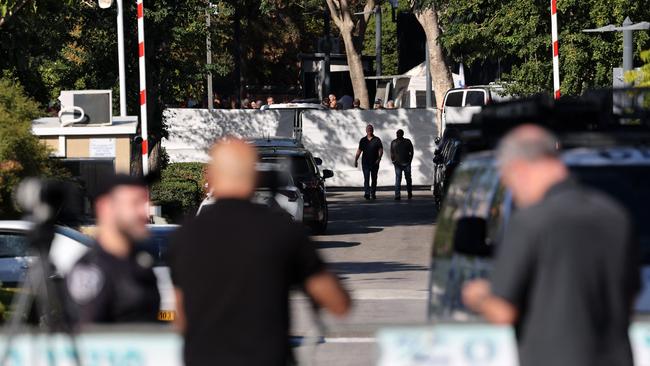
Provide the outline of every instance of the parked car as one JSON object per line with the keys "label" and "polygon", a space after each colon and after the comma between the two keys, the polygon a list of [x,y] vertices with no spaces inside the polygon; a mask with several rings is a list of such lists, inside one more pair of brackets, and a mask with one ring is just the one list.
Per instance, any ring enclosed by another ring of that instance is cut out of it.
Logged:
{"label": "parked car", "polygon": [[[257,164],[258,180],[257,186],[252,201],[259,204],[266,205],[272,208],[277,208],[279,214],[288,214],[294,221],[303,221],[305,202],[302,192],[295,182],[290,173],[290,168],[279,164],[282,161],[263,162]],[[201,203],[197,211],[197,216],[209,206],[217,201],[209,194]]]}
{"label": "parked car", "polygon": [[494,102],[498,102],[510,99],[505,93],[503,87],[498,85],[489,85],[485,86],[474,86],[466,88],[454,88],[447,91],[444,98],[442,113],[442,132],[449,126],[447,125],[460,124],[466,124],[471,122],[474,115],[480,113],[483,107]]}
{"label": "parked car", "polygon": [[442,138],[437,140],[437,146],[434,152],[433,162],[434,166],[433,173],[433,181],[431,187],[436,208],[440,210],[450,180],[456,168],[460,163],[463,144],[455,128],[447,128]]}
{"label": "parked car", "polygon": [[[515,208],[510,192],[501,185],[493,152],[483,152],[468,155],[456,171],[448,189],[447,195],[437,219],[437,226],[432,253],[429,289],[428,318],[438,320],[469,320],[475,316],[463,307],[461,299],[462,286],[467,280],[489,277],[492,265],[492,253],[502,240],[504,231]],[[642,291],[636,302],[635,309],[637,313],[650,313],[650,220],[650,147],[619,147],[576,148],[563,153],[562,158],[574,176],[584,184],[604,192],[618,200],[630,211],[636,225],[640,257],[642,264]]]}
{"label": "parked car", "polygon": [[176,315],[176,311],[174,288],[171,277],[168,261],[168,252],[170,236],[179,228],[179,225],[167,224],[147,225],[150,232],[150,238],[139,247],[151,254],[154,259],[154,265],[153,270],[157,279],[157,284],[161,301],[158,319],[162,321],[173,321]]}
{"label": "parked car", "polygon": [[[33,227],[33,223],[26,221],[0,221],[0,282],[3,287],[17,287],[25,278],[27,271],[35,258],[30,256],[27,235]],[[56,226],[54,238],[50,251],[50,259],[60,275],[65,276],[72,268],[76,262],[94,243],[93,239],[73,229],[63,226]]]}
{"label": "parked car", "polygon": [[333,177],[333,171],[325,169],[321,171],[318,167],[323,164],[321,159],[313,156],[312,153],[301,145],[291,146],[283,146],[278,143],[279,146],[269,146],[273,143],[267,140],[264,144],[256,144],[261,162],[274,163],[279,163],[288,166],[293,180],[300,190],[304,197],[304,222],[316,232],[320,234],[325,232],[328,224],[329,216],[325,183],[326,179]]}

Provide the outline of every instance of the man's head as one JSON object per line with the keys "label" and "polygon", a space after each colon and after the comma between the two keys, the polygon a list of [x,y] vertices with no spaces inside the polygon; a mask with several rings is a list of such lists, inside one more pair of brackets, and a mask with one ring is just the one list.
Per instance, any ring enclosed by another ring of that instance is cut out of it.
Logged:
{"label": "man's head", "polygon": [[398,129],[396,133],[398,139],[399,138],[403,138],[404,136],[404,131],[402,129]]}
{"label": "man's head", "polygon": [[272,97],[267,97],[266,101],[267,103],[267,105],[271,105],[274,104],[274,98]]}
{"label": "man's head", "polygon": [[374,129],[373,125],[369,124],[366,126],[366,130],[367,136],[369,136],[370,137],[374,135]]}
{"label": "man's head", "polygon": [[395,104],[393,100],[388,100],[386,108],[389,109],[395,109]]}
{"label": "man's head", "polygon": [[380,99],[376,99],[374,103],[374,109],[379,109],[383,108],[383,101]]}
{"label": "man's head", "polygon": [[356,108],[360,107],[361,103],[359,98],[355,98],[353,102],[353,106]]}
{"label": "man's head", "polygon": [[335,102],[337,99],[335,94],[329,94],[328,98],[330,103],[333,102]]}
{"label": "man's head", "polygon": [[497,150],[497,157],[503,182],[513,193],[514,199],[519,206],[528,206],[539,202],[553,185],[567,178],[568,174],[567,168],[559,158],[558,140],[554,135],[542,128],[531,124],[527,124],[516,128],[507,134],[500,143]]}
{"label": "man's head", "polygon": [[100,231],[120,236],[128,242],[132,243],[146,239],[148,235],[147,223],[149,222],[149,193],[145,182],[140,178],[122,174],[118,174],[105,179],[101,185],[95,201],[95,207],[97,222]]}
{"label": "man's head", "polygon": [[212,190],[213,195],[217,200],[225,198],[244,199],[249,199],[254,192],[256,184],[257,174],[255,169],[258,158],[256,151],[251,145],[237,138],[226,138],[215,144],[211,151],[211,156],[212,160],[208,168],[208,183]]}

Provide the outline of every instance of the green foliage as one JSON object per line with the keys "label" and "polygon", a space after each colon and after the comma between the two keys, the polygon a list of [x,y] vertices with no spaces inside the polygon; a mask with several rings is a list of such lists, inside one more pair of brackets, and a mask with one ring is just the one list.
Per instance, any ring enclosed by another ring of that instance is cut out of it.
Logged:
{"label": "green foliage", "polygon": [[205,166],[201,163],[172,163],[162,170],[160,181],[153,185],[151,192],[151,199],[156,204],[162,206],[164,215],[175,221],[184,216],[193,213],[198,207],[201,201],[205,196],[204,186],[205,182],[204,174]]}
{"label": "green foliage", "polygon": [[[510,70],[503,77],[511,86],[513,92],[524,95],[544,91],[552,91],[551,32],[550,3],[546,0],[439,0],[435,4],[440,12],[440,25],[444,31],[441,40],[450,57],[456,61],[463,61],[469,67],[480,67],[482,62],[501,60],[502,65],[510,65]],[[650,17],[650,1],[646,0],[631,2],[624,0],[601,1],[597,0],[558,0],[561,87],[564,94],[581,94],[585,89],[612,86],[612,68],[621,65],[622,45],[622,35],[618,33],[591,34],[583,33],[583,29],[599,27],[609,24],[621,24],[628,15],[639,21]],[[645,32],[635,32],[636,52],[650,46],[650,36]],[[431,5],[431,0],[420,0],[419,6]]]}
{"label": "green foliage", "polygon": [[12,201],[12,192],[21,179],[30,176],[52,176],[58,173],[55,162],[51,161],[47,149],[31,132],[31,120],[40,115],[38,104],[26,97],[23,88],[15,81],[5,77],[0,79],[0,219],[15,218],[17,213]]}
{"label": "green foliage", "polygon": [[641,60],[645,63],[640,69],[636,70],[628,71],[625,76],[626,81],[632,83],[640,87],[650,87],[650,50],[646,50],[641,53]]}
{"label": "green foliage", "polygon": [[[390,3],[386,2],[382,5],[382,35],[381,39],[382,45],[382,74],[387,75],[396,75],[398,72],[398,58],[397,35],[397,23],[391,19],[392,13]],[[373,16],[368,23],[364,41],[364,47],[363,54],[368,55],[375,55],[375,17]],[[395,11],[406,10],[405,5]]]}

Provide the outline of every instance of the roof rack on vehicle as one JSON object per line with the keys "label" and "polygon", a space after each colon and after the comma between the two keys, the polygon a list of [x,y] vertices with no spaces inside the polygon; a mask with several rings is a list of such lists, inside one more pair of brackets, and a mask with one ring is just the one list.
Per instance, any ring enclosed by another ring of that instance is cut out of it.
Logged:
{"label": "roof rack on vehicle", "polygon": [[453,126],[449,134],[458,134],[463,141],[465,152],[484,150],[494,148],[501,137],[511,129],[521,124],[530,123],[541,125],[557,134],[564,147],[627,145],[641,145],[650,146],[650,88],[635,88],[633,89],[609,89],[590,91],[579,97],[564,97],[559,100],[554,100],[550,96],[542,95],[485,106],[481,112],[474,116],[470,124]]}

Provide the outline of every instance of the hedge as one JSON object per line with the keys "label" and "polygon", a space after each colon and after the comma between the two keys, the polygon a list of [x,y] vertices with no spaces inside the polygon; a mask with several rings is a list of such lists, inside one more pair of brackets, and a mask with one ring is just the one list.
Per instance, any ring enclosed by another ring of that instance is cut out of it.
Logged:
{"label": "hedge", "polygon": [[184,217],[194,214],[199,205],[205,196],[205,165],[201,163],[171,163],[161,171],[161,176],[159,181],[152,186],[151,193],[151,198],[154,205],[160,205],[162,208],[163,216],[174,222],[178,222]]}

